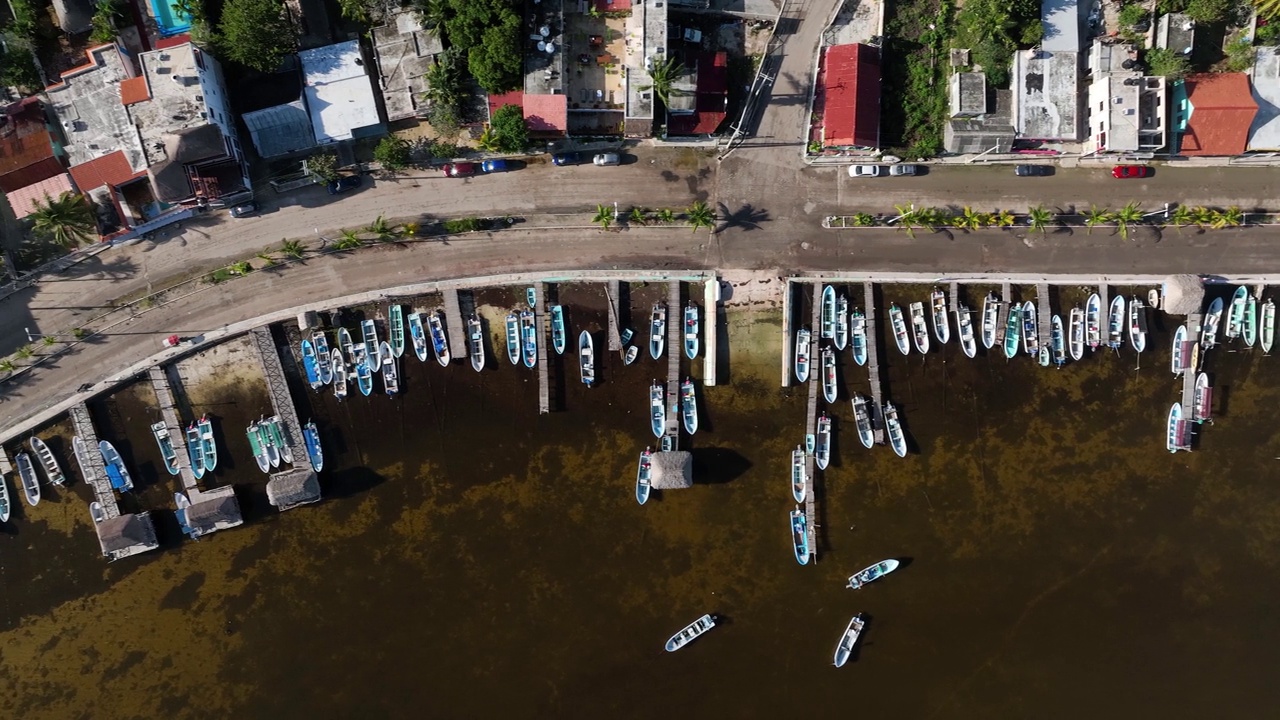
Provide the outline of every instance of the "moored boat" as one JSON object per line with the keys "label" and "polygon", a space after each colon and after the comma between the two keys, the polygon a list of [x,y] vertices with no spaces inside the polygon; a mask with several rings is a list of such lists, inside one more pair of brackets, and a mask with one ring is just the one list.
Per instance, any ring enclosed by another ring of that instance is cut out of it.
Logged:
{"label": "moored boat", "polygon": [[991,350],[995,344],[1000,302],[993,293],[988,293],[983,302],[981,333],[984,349]]}
{"label": "moored boat", "polygon": [[515,313],[507,315],[505,320],[506,340],[506,345],[508,357],[511,364],[516,365],[520,363],[520,329],[519,318]]}
{"label": "moored boat", "polygon": [[660,438],[665,434],[666,416],[666,409],[664,399],[665,392],[661,384],[656,381],[651,384],[649,394],[651,422],[651,429],[655,437]]}
{"label": "moored boat", "polygon": [[316,353],[313,345],[310,339],[303,339],[300,344],[301,346],[301,353],[304,370],[308,383],[313,390],[319,389],[323,384],[320,380]]}
{"label": "moored boat", "polygon": [[654,303],[651,313],[649,351],[652,359],[656,360],[660,358],[665,347],[666,319],[667,307],[661,303]]}
{"label": "moored boat", "polygon": [[10,519],[11,511],[11,503],[7,480],[3,475],[0,475],[0,523],[6,522]]}
{"label": "moored boat", "polygon": [[537,360],[537,334],[535,322],[535,314],[531,311],[525,310],[520,313],[521,343],[523,364],[528,368],[535,367]]}
{"label": "moored boat", "polygon": [[1066,340],[1064,336],[1063,322],[1060,315],[1054,314],[1051,319],[1050,348],[1053,363],[1060,368],[1066,361]]}
{"label": "moored boat", "polygon": [[883,414],[886,429],[892,449],[900,457],[906,457],[907,449],[904,432],[899,419],[897,409],[890,403],[886,401]]}
{"label": "moored boat", "polygon": [[537,295],[535,287],[528,287],[526,290],[526,302],[530,310],[534,309],[537,304]]}
{"label": "moored boat", "polygon": [[895,559],[887,559],[870,566],[848,578],[848,582],[846,587],[850,589],[858,589],[865,585],[883,577],[897,569],[900,565],[899,561]]}
{"label": "moored boat", "polygon": [[1210,304],[1203,319],[1200,342],[1201,349],[1206,351],[1216,347],[1217,333],[1220,323],[1224,305],[1221,297],[1214,299]]}
{"label": "moored boat", "polygon": [[1212,415],[1212,388],[1209,383],[1208,375],[1202,372],[1197,375],[1194,387],[1191,422],[1201,424],[1211,419]]}
{"label": "moored boat", "polygon": [[816,466],[820,469],[825,470],[829,464],[831,441],[831,418],[824,412],[819,417],[817,421],[816,442],[814,455]]}
{"label": "moored boat", "polygon": [[1129,342],[1136,352],[1140,353],[1145,350],[1146,342],[1145,304],[1135,295],[1129,303],[1129,320],[1128,324]]}
{"label": "moored boat", "polygon": [[39,481],[29,454],[25,452],[20,452],[15,455],[15,461],[17,465],[19,480],[28,504],[33,507],[39,504],[41,497]]}
{"label": "moored boat", "polygon": [[592,335],[588,331],[584,330],[580,333],[578,346],[580,373],[582,382],[589,387],[592,387],[595,381],[594,354]]}
{"label": "moored boat", "polygon": [[638,357],[639,349],[637,346],[628,346],[624,355],[624,365],[632,365]]}
{"label": "moored boat", "polygon": [[[31,436],[29,443],[39,462],[50,484],[61,486],[65,485],[66,478],[57,460],[43,440],[35,436]],[[169,450],[172,454],[172,446]]]}
{"label": "moored boat", "polygon": [[1095,293],[1088,298],[1085,311],[1086,323],[1086,343],[1092,351],[1101,345],[1101,300],[1099,294]]}
{"label": "moored boat", "polygon": [[793,367],[797,380],[802,384],[808,381],[810,370],[811,335],[809,329],[802,328],[796,332]]}
{"label": "moored boat", "polygon": [[680,389],[680,401],[682,421],[685,432],[690,435],[696,434],[698,427],[698,420],[696,386],[690,377],[682,382]]}
{"label": "moored boat", "polygon": [[1123,296],[1118,295],[1112,300],[1108,316],[1107,335],[1107,344],[1109,348],[1118,349],[1123,345],[1123,335],[1125,324],[1125,301]]}
{"label": "moored boat", "polygon": [[349,376],[346,364],[342,354],[337,348],[332,353],[331,363],[334,381],[333,385],[335,397],[339,400],[343,400],[347,396]]}
{"label": "moored boat", "polygon": [[1022,328],[1021,316],[1022,312],[1022,305],[1015,303],[1010,303],[1008,310],[1008,318],[1006,324],[1003,349],[1007,359],[1012,359],[1017,356]]}
{"label": "moored boat", "polygon": [[910,339],[902,309],[896,304],[891,304],[889,312],[891,328],[894,335],[895,342],[897,347],[903,355],[908,355],[910,351]]}
{"label": "moored boat", "polygon": [[806,450],[798,445],[792,452],[791,463],[791,489],[796,503],[804,503],[806,495],[808,483],[806,461]]}
{"label": "moored boat", "polygon": [[930,348],[930,340],[923,304],[919,302],[909,303],[909,312],[912,329],[912,336],[916,350],[922,354],[927,354]]}
{"label": "moored boat", "polygon": [[834,288],[829,285],[825,285],[821,295],[820,318],[820,338],[829,340],[834,339],[836,317],[835,294]]}
{"label": "moored boat", "polygon": [[860,613],[851,619],[848,626],[842,635],[834,654],[834,664],[837,668],[845,665],[858,641],[865,624]]}
{"label": "moored boat", "polygon": [[798,507],[790,513],[790,522],[794,553],[797,562],[802,565],[807,565],[811,557],[811,549],[809,541],[807,519],[804,513]]}
{"label": "moored boat", "polygon": [[644,451],[640,454],[637,471],[636,490],[636,499],[639,505],[644,505],[647,501],[651,493],[651,486],[650,482],[652,465],[651,462],[652,453],[650,448],[646,447]]}
{"label": "moored boat", "polygon": [[682,648],[715,626],[716,622],[712,615],[706,614],[699,618],[671,637],[665,645],[667,652],[674,652]]}
{"label": "moored boat", "polygon": [[389,308],[388,319],[389,346],[395,358],[402,357],[406,346],[405,341],[404,316],[402,305],[394,304]]}
{"label": "moored boat", "polygon": [[837,380],[836,359],[834,349],[830,347],[826,347],[821,351],[822,363],[822,386],[824,397],[827,403],[832,403],[836,402],[837,396]]}
{"label": "moored boat", "polygon": [[133,483],[130,474],[118,452],[109,441],[99,441],[99,450],[105,465],[105,470],[112,488],[124,492],[133,490]]}
{"label": "moored boat", "polygon": [[260,435],[266,451],[269,462],[272,468],[278,468],[283,460],[283,455],[284,445],[282,439],[277,439],[276,429],[270,419],[259,420]]}
{"label": "moored boat", "polygon": [[356,385],[363,396],[370,396],[373,388],[372,371],[368,363],[364,359],[365,354],[362,349],[359,354],[360,360],[355,367]]}
{"label": "moored boat", "polygon": [[1180,325],[1175,332],[1173,338],[1171,352],[1171,371],[1175,377],[1180,376],[1185,370],[1187,359],[1186,355],[1187,351],[1187,330],[1186,325]]}
{"label": "moored boat", "polygon": [[89,509],[92,521],[96,524],[100,523],[106,520],[107,518],[105,511],[101,504],[97,501],[89,502]]}
{"label": "moored boat", "polygon": [[[92,484],[96,481],[96,477],[88,450],[83,440],[78,436],[73,436],[72,441],[73,455],[75,456],[80,472],[86,483]],[[198,473],[197,478],[202,477]]]}
{"label": "moored boat", "polygon": [[866,397],[855,393],[852,403],[856,426],[861,443],[869,449],[873,446],[874,438],[870,413],[870,406]]}
{"label": "moored boat", "polygon": [[415,354],[420,361],[425,362],[428,357],[428,342],[420,313],[415,312],[408,315],[408,323],[411,340]]}
{"label": "moored boat", "polygon": [[551,321],[552,349],[559,355],[563,355],[566,344],[566,328],[563,309],[561,305],[557,304],[550,307]]}
{"label": "moored boat", "polygon": [[313,470],[318,473],[322,471],[324,464],[323,449],[321,444],[318,430],[314,421],[308,421],[303,427],[303,435],[310,464]]}
{"label": "moored boat", "polygon": [[468,348],[471,365],[476,372],[481,372],[485,366],[486,358],[483,336],[483,326],[477,316],[473,315],[468,321],[469,344]]}
{"label": "moored boat", "polygon": [[[194,538],[198,536],[193,531],[189,523],[187,515],[187,510],[191,507],[191,503],[189,499],[183,492],[174,493],[175,516],[183,533]],[[91,505],[91,517],[94,516],[94,509]],[[95,524],[100,521],[94,518]]]}
{"label": "moored boat", "polygon": [[1037,360],[1039,365],[1043,367],[1049,367],[1051,360],[1051,354],[1048,346],[1041,346],[1037,353]]}
{"label": "moored boat", "polygon": [[1038,355],[1040,348],[1038,331],[1039,331],[1037,308],[1032,301],[1026,301],[1022,307],[1022,342],[1024,352],[1034,357]]}
{"label": "moored boat", "polygon": [[851,333],[851,350],[855,363],[860,366],[864,366],[867,361],[867,335],[866,318],[861,311],[855,311],[850,321]]}
{"label": "moored boat", "polygon": [[935,336],[941,345],[948,343],[950,338],[950,331],[946,295],[941,289],[934,288],[931,294],[932,322]]}
{"label": "moored boat", "polygon": [[200,432],[202,451],[204,458],[204,463],[207,471],[211,472],[216,469],[218,461],[218,455],[212,427],[212,422],[207,414],[203,414],[199,420],[197,425]]}
{"label": "moored boat", "polygon": [[1275,327],[1275,304],[1269,297],[1261,306],[1259,333],[1259,338],[1262,350],[1266,353],[1270,353],[1273,346]]}
{"label": "moored boat", "polygon": [[1182,418],[1182,409],[1180,403],[1173,403],[1170,409],[1167,422],[1166,444],[1166,448],[1170,453],[1174,453],[1183,448],[1183,438],[1185,425]]}
{"label": "moored boat", "polygon": [[165,422],[161,421],[151,425],[150,428],[159,448],[165,468],[170,475],[179,475],[179,470],[176,453],[169,430]]}
{"label": "moored boat", "polygon": [[1084,319],[1085,315],[1084,310],[1078,307],[1073,307],[1069,314],[1068,330],[1069,338],[1068,346],[1070,355],[1073,361],[1078,361],[1082,359],[1084,350],[1085,340]]}
{"label": "moored boat", "polygon": [[345,327],[338,328],[338,345],[346,360],[349,365],[355,365],[355,346],[350,333]]}
{"label": "moored boat", "polygon": [[1160,305],[1160,291],[1156,287],[1149,290],[1147,298],[1147,305],[1153,309],[1158,309]]}
{"label": "moored boat", "polygon": [[1224,333],[1226,339],[1231,340],[1240,336],[1244,318],[1247,298],[1249,294],[1247,288],[1239,285],[1234,294],[1227,312],[1227,320]]}
{"label": "moored boat", "polygon": [[446,334],[439,313],[433,311],[427,315],[428,333],[437,362],[443,367],[447,367],[451,359],[451,355]]}
{"label": "moored boat", "polygon": [[381,370],[384,388],[388,396],[393,397],[397,395],[400,388],[397,361],[389,342],[383,341],[380,346],[380,351],[382,355]]}
{"label": "moored boat", "polygon": [[700,340],[699,336],[700,330],[699,310],[697,306],[691,303],[684,308],[684,348],[687,359],[695,359],[699,353],[700,345]]}
{"label": "moored boat", "polygon": [[1242,323],[1241,334],[1246,346],[1250,348],[1254,347],[1257,341],[1258,332],[1257,311],[1257,300],[1251,293],[1247,298]]}
{"label": "moored boat", "polygon": [[844,295],[840,295],[837,299],[835,332],[833,340],[833,344],[838,351],[842,351],[847,347],[849,334],[848,300]]}
{"label": "moored boat", "polygon": [[331,384],[333,380],[332,364],[330,363],[331,353],[325,333],[321,330],[316,330],[312,336],[312,341],[316,354],[317,369],[321,383],[325,385]]}
{"label": "moored boat", "polygon": [[278,449],[281,458],[283,462],[291,464],[294,462],[291,446],[286,442],[283,432],[283,423],[282,418],[278,415],[274,415],[266,420],[270,434],[271,441]]}
{"label": "moored boat", "polygon": [[362,322],[361,326],[364,351],[364,361],[370,365],[371,372],[378,372],[380,368],[380,352],[379,348],[380,344],[377,337],[377,332],[375,320],[370,319]]}
{"label": "moored boat", "polygon": [[972,359],[976,357],[976,343],[972,321],[972,314],[967,306],[962,303],[956,308],[956,315],[959,343],[965,356]]}
{"label": "moored boat", "polygon": [[258,422],[251,422],[246,429],[246,436],[250,445],[251,453],[260,469],[263,473],[269,473],[271,469],[271,465],[267,452],[267,444],[263,435],[261,424]]}

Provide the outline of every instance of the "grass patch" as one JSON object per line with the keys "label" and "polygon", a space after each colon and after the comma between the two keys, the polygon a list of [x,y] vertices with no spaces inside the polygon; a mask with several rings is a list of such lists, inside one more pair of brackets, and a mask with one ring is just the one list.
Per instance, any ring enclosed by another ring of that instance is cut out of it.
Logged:
{"label": "grass patch", "polygon": [[461,219],[446,220],[441,223],[442,230],[447,234],[457,234],[477,231],[483,229],[485,224],[479,218],[470,217]]}
{"label": "grass patch", "polygon": [[946,41],[950,34],[954,6],[952,0],[891,0],[886,7],[886,41],[883,49],[882,144],[909,158],[936,156],[943,151],[942,130],[947,116]]}

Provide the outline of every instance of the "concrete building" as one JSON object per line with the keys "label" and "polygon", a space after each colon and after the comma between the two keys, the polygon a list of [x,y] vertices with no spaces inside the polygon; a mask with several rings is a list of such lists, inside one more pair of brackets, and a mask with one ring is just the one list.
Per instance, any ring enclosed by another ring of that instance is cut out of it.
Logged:
{"label": "concrete building", "polygon": [[679,110],[669,106],[668,119],[668,134],[680,136],[705,135],[715,133],[725,119],[727,112],[728,72],[726,51],[700,53],[690,74],[694,77],[691,90]]}
{"label": "concrete building", "polygon": [[1130,45],[1096,39],[1088,52],[1088,68],[1091,79],[1087,95],[1085,124],[1088,129],[1082,150],[1086,154],[1126,153],[1148,155],[1164,148],[1167,142],[1167,103],[1165,78],[1145,75],[1137,61],[1137,51]]}
{"label": "concrete building", "polygon": [[425,112],[426,104],[422,97],[428,88],[426,74],[435,61],[436,56],[443,52],[443,45],[436,30],[424,28],[416,11],[400,10],[388,16],[384,25],[373,28],[373,49],[379,75],[379,84],[389,122],[418,116]]}
{"label": "concrete building", "polygon": [[1280,48],[1272,47],[1261,47],[1255,49],[1255,62],[1250,74],[1250,83],[1253,96],[1258,109],[1250,128],[1247,151],[1280,151]]}
{"label": "concrete building", "polygon": [[988,90],[984,72],[958,72],[953,74],[949,83],[949,102],[951,115],[944,130],[944,146],[947,152],[957,154],[1010,153],[1015,136],[1011,118],[1012,96],[1009,90]]}
{"label": "concrete building", "polygon": [[373,86],[357,40],[353,40],[304,51],[299,53],[304,80],[304,96],[317,144],[322,145],[365,137],[376,137],[387,132],[380,117]]}
{"label": "concrete building", "polygon": [[880,144],[880,55],[879,48],[859,43],[828,47],[824,53],[822,72],[822,96],[823,147],[847,147],[878,148]]}
{"label": "concrete building", "polygon": [[1166,49],[1187,56],[1191,55],[1195,41],[1196,23],[1189,17],[1181,13],[1168,13],[1160,17],[1157,23],[1154,39],[1154,43],[1157,48]]}
{"label": "concrete building", "polygon": [[1080,139],[1079,89],[1081,6],[1079,0],[1045,0],[1042,5],[1042,19],[1044,38],[1039,49],[1019,51],[1014,54],[1011,86],[1014,102],[1012,119],[1018,138],[1045,141],[1076,141]]}
{"label": "concrete building", "polygon": [[649,137],[653,134],[655,117],[654,112],[655,103],[651,87],[652,81],[650,71],[657,63],[666,61],[668,44],[667,40],[668,4],[662,0],[634,0],[631,5],[631,13],[626,22],[626,35],[629,41],[627,45],[622,68],[625,100],[624,107],[623,133],[629,137]]}

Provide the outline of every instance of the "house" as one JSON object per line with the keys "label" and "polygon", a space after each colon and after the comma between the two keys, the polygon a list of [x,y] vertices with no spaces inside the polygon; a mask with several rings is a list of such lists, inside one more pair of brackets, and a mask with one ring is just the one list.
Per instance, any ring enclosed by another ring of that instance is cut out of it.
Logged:
{"label": "house", "polygon": [[299,98],[293,102],[242,114],[242,119],[249,130],[255,148],[261,157],[269,158],[312,149],[316,144],[310,115],[303,100]]}
{"label": "house", "polygon": [[1187,15],[1180,13],[1168,13],[1161,16],[1157,22],[1154,43],[1157,48],[1170,50],[1188,57],[1192,52],[1195,40],[1196,22]]}
{"label": "house", "polygon": [[1280,151],[1280,48],[1272,47],[1260,47],[1255,49],[1255,60],[1250,73],[1250,83],[1254,100],[1258,106],[1258,110],[1250,127],[1247,151]]}
{"label": "house", "polygon": [[65,192],[78,193],[69,173],[64,172],[58,175],[6,193],[7,199],[17,219],[24,218],[37,210],[39,206],[44,204],[47,198],[58,198]]}
{"label": "house", "polygon": [[61,149],[55,144],[45,106],[38,97],[30,97],[12,105],[0,112],[0,190],[8,193],[63,174],[65,170],[61,157]]}
{"label": "house", "polygon": [[309,469],[299,468],[271,474],[266,487],[268,502],[283,511],[307,504],[318,502],[321,498],[321,490],[316,473]]}
{"label": "house", "polygon": [[1201,73],[1187,75],[1182,82],[1185,95],[1185,127],[1180,135],[1176,154],[1187,156],[1227,156],[1243,154],[1247,148],[1250,130],[1258,111],[1258,104],[1252,96],[1248,75],[1241,73]]}
{"label": "house", "polygon": [[728,71],[726,51],[699,54],[694,71],[696,76],[689,99],[679,110],[669,106],[668,135],[703,135],[715,133],[725,119],[727,112]]}
{"label": "house", "polygon": [[862,43],[829,46],[825,51],[823,71],[823,147],[851,147],[876,148],[880,147],[880,82],[881,66],[879,49]]}
{"label": "house", "polygon": [[389,123],[423,114],[425,107],[422,97],[428,88],[426,74],[434,64],[436,56],[443,52],[443,46],[436,29],[424,29],[416,10],[399,10],[388,16],[384,25],[373,28],[373,49],[379,75],[379,83]]}
{"label": "house", "polygon": [[1153,153],[1166,146],[1166,80],[1162,77],[1145,75],[1137,61],[1137,51],[1130,44],[1110,42],[1100,38],[1094,41],[1088,54],[1088,69],[1092,80],[1089,84],[1085,109],[1087,133],[1082,150],[1085,154],[1128,153]]}
{"label": "house", "polygon": [[623,111],[623,134],[628,137],[649,137],[653,135],[655,116],[655,105],[650,72],[655,65],[665,61],[667,57],[668,4],[659,0],[651,0],[647,2],[634,2],[630,7],[631,15],[626,18],[625,35],[627,40],[622,71],[624,104]]}
{"label": "house", "polygon": [[1011,151],[1015,136],[1011,118],[1012,96],[1009,90],[988,91],[984,72],[955,72],[949,82],[950,117],[944,129],[944,146],[947,152],[956,154],[1007,153]]}
{"label": "house", "polygon": [[213,532],[238,526],[244,523],[233,486],[224,486],[213,490],[192,494],[190,506],[178,513],[183,532],[194,539]]}
{"label": "house", "polygon": [[1080,140],[1080,95],[1078,90],[1080,67],[1080,30],[1081,20],[1079,0],[1045,0],[1042,5],[1042,24],[1044,28],[1044,38],[1039,48],[1015,52],[1011,77],[1011,88],[1014,101],[1012,119],[1017,138],[1055,142]]}
{"label": "house", "polygon": [[372,83],[357,40],[352,40],[304,51],[299,53],[304,81],[303,94],[317,144],[322,145],[365,137],[376,137],[386,133],[386,128],[380,117]]}

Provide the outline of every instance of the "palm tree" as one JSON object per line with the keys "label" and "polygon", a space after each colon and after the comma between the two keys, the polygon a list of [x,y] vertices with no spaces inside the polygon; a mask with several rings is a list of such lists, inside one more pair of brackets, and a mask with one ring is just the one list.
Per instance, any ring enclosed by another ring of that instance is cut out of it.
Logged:
{"label": "palm tree", "polygon": [[355,230],[347,229],[342,231],[341,235],[335,242],[333,247],[337,250],[342,251],[354,249],[361,247],[364,243],[364,241]]}
{"label": "palm tree", "polygon": [[37,202],[35,211],[29,215],[33,220],[33,229],[37,234],[48,238],[63,248],[71,249],[89,240],[91,235],[96,229],[96,223],[92,212],[83,196],[64,191],[59,197],[55,198],[46,195],[43,203]]}
{"label": "palm tree", "polygon": [[875,225],[876,222],[875,217],[867,213],[858,213],[852,216],[852,225],[856,227],[867,227]]}
{"label": "palm tree", "polygon": [[649,72],[651,82],[638,88],[642,92],[652,90],[663,105],[667,105],[672,87],[675,81],[685,70],[684,65],[672,56],[668,56],[653,63],[653,66]]}
{"label": "palm tree", "polygon": [[1144,214],[1140,206],[1135,201],[1131,201],[1111,216],[1116,222],[1118,231],[1123,240],[1129,240],[1129,231],[1131,226],[1143,223],[1144,219]]}
{"label": "palm tree", "polygon": [[256,255],[257,258],[263,260],[265,263],[265,267],[270,268],[277,264],[276,258],[272,255],[266,252],[261,252]]}
{"label": "palm tree", "polygon": [[230,272],[237,275],[246,275],[253,270],[252,265],[247,261],[241,261],[232,264],[229,268]]}
{"label": "palm tree", "polygon": [[28,344],[20,347],[15,351],[15,356],[22,360],[30,359],[34,353],[32,346]]}
{"label": "palm tree", "polygon": [[411,221],[404,224],[401,228],[401,235],[404,237],[416,237],[420,228],[420,223]]}
{"label": "palm tree", "polygon": [[628,216],[628,223],[635,225],[646,225],[647,219],[644,210],[638,206],[632,208]]}
{"label": "palm tree", "polygon": [[951,216],[947,213],[937,208],[930,207],[918,210],[916,214],[916,221],[921,227],[932,231],[940,226],[948,224],[951,220]]}
{"label": "palm tree", "polygon": [[293,239],[291,240],[283,240],[281,248],[281,252],[294,259],[301,259],[305,253],[305,247],[301,241]]}
{"label": "palm tree", "polygon": [[608,230],[614,220],[613,210],[602,204],[598,204],[596,213],[592,220],[593,223],[598,224],[604,229]]}
{"label": "palm tree", "polygon": [[918,225],[918,220],[919,216],[913,204],[911,205],[895,205],[895,209],[898,213],[897,222],[899,226],[905,229],[908,236],[914,239],[914,235],[913,228]]}
{"label": "palm tree", "polygon": [[703,227],[710,229],[714,228],[714,224],[716,220],[716,214],[705,201],[697,201],[687,209],[686,214],[687,219],[694,232]]}
{"label": "palm tree", "polygon": [[1253,0],[1258,14],[1262,17],[1271,20],[1280,17],[1280,0]]}
{"label": "palm tree", "polygon": [[1215,229],[1222,229],[1228,227],[1237,227],[1243,224],[1244,215],[1241,209],[1237,206],[1231,206],[1224,211],[1216,214],[1212,227]]}
{"label": "palm tree", "polygon": [[1047,236],[1047,228],[1054,219],[1053,213],[1041,205],[1029,208],[1027,216],[1029,228],[1033,231],[1038,231]]}
{"label": "palm tree", "polygon": [[982,219],[982,214],[974,211],[970,206],[964,206],[962,214],[952,217],[952,225],[957,228],[970,231],[976,230],[983,224]]}
{"label": "palm tree", "polygon": [[51,346],[57,343],[56,337],[52,335],[46,335],[42,337],[42,341],[45,346]]}
{"label": "palm tree", "polygon": [[987,216],[989,224],[998,227],[1011,227],[1015,222],[1015,217],[1013,213],[1007,210],[997,210]]}
{"label": "palm tree", "polygon": [[1195,213],[1193,208],[1189,206],[1179,205],[1173,210],[1168,222],[1180,230],[1183,226],[1195,223]]}
{"label": "palm tree", "polygon": [[15,366],[13,362],[9,360],[2,360],[0,363],[0,372],[11,373],[15,370]]}
{"label": "palm tree", "polygon": [[670,224],[675,222],[675,214],[673,210],[668,208],[663,209],[658,211],[657,216],[658,221],[664,224]]}
{"label": "palm tree", "polygon": [[1088,234],[1091,234],[1093,228],[1097,225],[1105,223],[1112,219],[1110,211],[1104,208],[1099,208],[1095,205],[1091,205],[1090,209],[1085,215],[1085,223],[1088,228]]}
{"label": "palm tree", "polygon": [[379,242],[385,242],[396,239],[397,234],[393,227],[386,221],[384,215],[379,215],[367,229],[367,231],[375,235],[375,240]]}
{"label": "palm tree", "polygon": [[1214,220],[1214,211],[1209,208],[1201,206],[1198,206],[1192,209],[1192,222],[1198,226],[1203,227],[1211,225]]}

